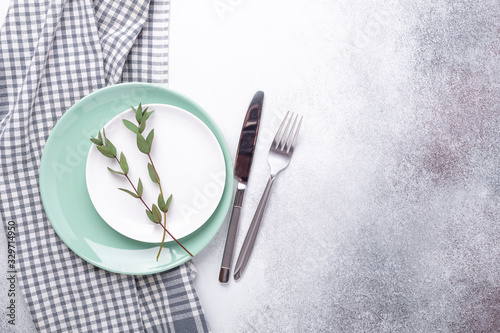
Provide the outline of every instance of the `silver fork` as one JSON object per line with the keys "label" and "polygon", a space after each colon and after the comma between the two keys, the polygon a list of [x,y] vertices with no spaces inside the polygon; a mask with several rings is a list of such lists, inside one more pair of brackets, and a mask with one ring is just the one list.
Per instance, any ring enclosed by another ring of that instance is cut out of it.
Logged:
{"label": "silver fork", "polygon": [[[239,254],[235,268],[234,279],[239,281],[246,267],[255,242],[256,238],[274,181],[278,173],[287,167],[290,163],[301,125],[302,121],[301,116],[297,126],[298,114],[294,117],[293,113],[288,117],[291,112],[288,112],[282,122],[271,145],[268,156],[268,162],[271,170],[271,174],[250,226]],[[283,127],[285,127],[283,132]]]}

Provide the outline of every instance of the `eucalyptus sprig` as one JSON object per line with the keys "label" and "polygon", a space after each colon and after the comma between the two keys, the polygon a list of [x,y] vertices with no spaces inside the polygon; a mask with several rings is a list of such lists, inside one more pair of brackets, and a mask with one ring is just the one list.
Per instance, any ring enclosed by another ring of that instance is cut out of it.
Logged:
{"label": "eucalyptus sprig", "polygon": [[120,167],[121,171],[114,170],[108,167],[108,170],[112,173],[126,177],[132,187],[133,191],[122,188],[118,189],[136,198],[140,199],[146,208],[146,215],[153,223],[161,225],[164,230],[161,245],[156,258],[157,262],[163,247],[166,233],[193,258],[193,255],[170,233],[166,227],[166,213],[168,212],[172,199],[172,194],[165,200],[159,176],[150,154],[154,137],[154,128],[150,131],[146,138],[142,135],[145,129],[147,120],[155,110],[148,111],[148,106],[143,111],[141,103],[137,108],[131,107],[135,114],[137,125],[123,118],[124,125],[136,135],[138,149],[148,157],[149,161],[147,166],[149,175],[152,181],[158,185],[160,193],[158,194],[157,204],[153,203],[150,209],[143,199],[143,185],[140,177],[136,188],[128,175],[129,171],[127,160],[123,152],[120,153],[118,159],[118,153],[116,148],[106,136],[104,129],[98,133],[97,138],[90,139],[96,146],[99,151],[105,156],[116,160]]}
{"label": "eucalyptus sprig", "polygon": [[[151,156],[152,145],[154,138],[154,129],[151,130],[145,138],[142,133],[143,133],[146,127],[146,122],[154,111],[153,109],[149,111],[147,106],[144,110],[141,103],[137,108],[131,107],[135,114],[137,125],[123,118],[124,125],[136,135],[136,140],[139,151],[148,156],[149,161],[147,166],[149,175],[153,183],[158,184],[159,189],[159,193],[157,201],[158,205],[153,202],[151,211],[146,210],[146,213],[149,219],[153,222],[162,225],[164,231],[162,241],[157,258],[157,261],[163,246],[166,233],[176,241],[190,256],[194,256],[166,229],[166,213],[168,212],[170,204],[172,200],[172,195],[170,195],[166,201],[165,198],[160,179]],[[164,215],[162,220],[161,211]],[[163,219],[164,224],[161,223]]]}

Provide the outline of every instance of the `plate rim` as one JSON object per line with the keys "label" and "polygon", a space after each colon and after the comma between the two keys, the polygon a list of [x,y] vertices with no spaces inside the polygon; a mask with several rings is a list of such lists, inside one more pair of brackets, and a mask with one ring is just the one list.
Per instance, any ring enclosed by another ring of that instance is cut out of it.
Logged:
{"label": "plate rim", "polygon": [[[229,191],[230,193],[229,199],[224,199],[224,193],[219,205],[223,215],[219,220],[213,233],[202,247],[193,253],[195,256],[205,248],[213,239],[227,217],[231,203],[233,190],[234,178],[233,164],[230,152],[224,136],[217,124],[213,119],[200,105],[190,98],[175,90],[167,87],[151,83],[133,82],[126,83],[120,83],[100,88],[88,94],[76,102],[70,107],[66,111],[57,121],[49,133],[42,151],[38,175],[40,195],[45,215],[51,226],[57,235],[66,246],[77,256],[86,262],[109,272],[130,275],[148,275],[170,270],[181,265],[191,259],[187,254],[173,263],[169,262],[168,264],[156,266],[155,268],[145,271],[144,270],[118,269],[107,267],[106,264],[95,260],[82,253],[73,246],[69,240],[59,228],[60,226],[53,222],[52,209],[48,209],[48,199],[45,193],[46,182],[42,176],[49,168],[47,158],[46,149],[51,146],[51,142],[55,139],[52,133],[62,127],[64,122],[77,110],[80,105],[87,102],[104,91],[125,89],[144,88],[155,89],[174,96],[190,104],[211,123],[209,127],[216,137],[223,152],[226,168],[226,176],[224,192]],[[194,115],[207,125],[205,121],[196,115]],[[86,155],[84,163],[86,163],[87,156]],[[218,207],[212,215],[220,208]],[[191,110],[185,110],[191,113]]]}

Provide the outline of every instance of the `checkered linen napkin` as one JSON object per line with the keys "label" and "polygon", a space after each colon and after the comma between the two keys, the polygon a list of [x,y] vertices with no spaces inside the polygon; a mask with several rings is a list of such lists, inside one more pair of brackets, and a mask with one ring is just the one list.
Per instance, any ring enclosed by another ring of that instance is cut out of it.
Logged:
{"label": "checkered linen napkin", "polygon": [[209,331],[192,282],[196,272],[192,264],[188,263],[167,272],[146,276],[129,276],[107,272],[87,263],[70,251],[55,233],[45,215],[40,196],[38,182],[38,171],[43,147],[51,129],[64,112],[79,99],[101,87],[123,81],[167,83],[167,73],[169,1],[141,0],[119,1],[115,0],[73,1],[69,0],[39,1],[13,0],[0,36],[0,214],[5,227],[11,219],[17,224],[17,271],[20,287],[26,298],[35,325],[40,332],[201,332]]}

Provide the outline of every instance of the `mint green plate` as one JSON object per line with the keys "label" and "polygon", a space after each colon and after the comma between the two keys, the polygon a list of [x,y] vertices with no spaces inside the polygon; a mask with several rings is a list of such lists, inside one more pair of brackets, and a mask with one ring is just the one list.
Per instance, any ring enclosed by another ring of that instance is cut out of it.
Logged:
{"label": "mint green plate", "polygon": [[150,84],[138,83],[125,83],[104,88],[92,93],[76,103],[63,115],[51,132],[43,152],[40,169],[40,186],[41,196],[47,216],[56,232],[66,245],[79,256],[90,263],[106,270],[118,273],[140,275],[156,273],[173,268],[189,260],[190,256],[174,242],[166,243],[157,263],[156,256],[159,248],[159,244],[149,244],[133,240],[118,233],[107,224],[99,215],[92,204],[87,191],[85,176],[86,159],[91,145],[89,138],[94,135],[113,117],[134,105],[159,103],[173,105],[188,111],[204,122],[216,136],[224,155],[226,170],[225,186],[221,201],[213,214],[202,227],[179,241],[195,256],[211,241],[221,226],[227,214],[231,202],[233,183],[233,170],[229,150],[221,132],[215,123],[201,107],[186,97],[169,89]]}

